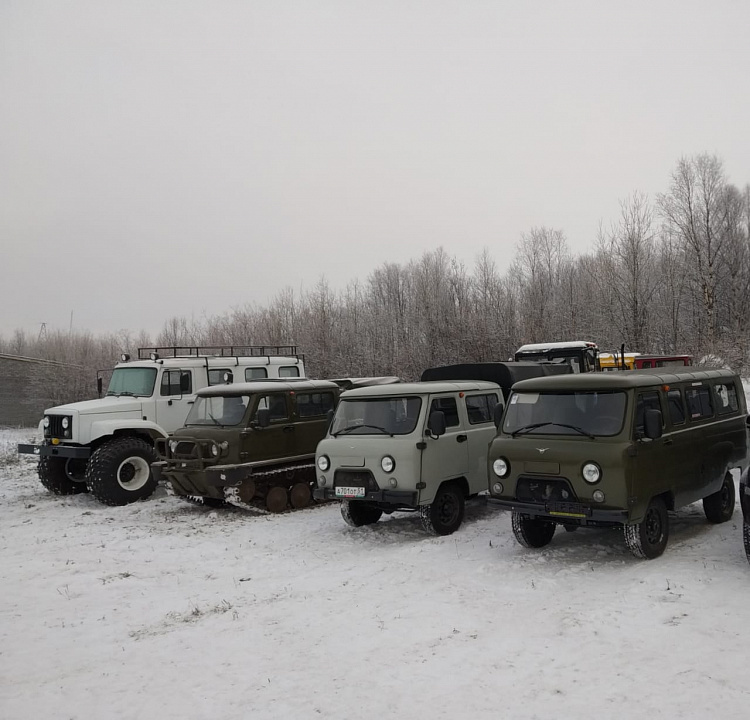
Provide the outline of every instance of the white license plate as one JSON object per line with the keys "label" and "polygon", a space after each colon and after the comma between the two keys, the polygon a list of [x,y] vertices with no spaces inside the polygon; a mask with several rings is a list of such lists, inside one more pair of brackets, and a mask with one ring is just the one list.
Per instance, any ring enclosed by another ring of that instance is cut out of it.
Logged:
{"label": "white license plate", "polygon": [[364,487],[335,487],[335,495],[338,497],[343,497],[347,498],[354,497],[365,497],[366,492]]}

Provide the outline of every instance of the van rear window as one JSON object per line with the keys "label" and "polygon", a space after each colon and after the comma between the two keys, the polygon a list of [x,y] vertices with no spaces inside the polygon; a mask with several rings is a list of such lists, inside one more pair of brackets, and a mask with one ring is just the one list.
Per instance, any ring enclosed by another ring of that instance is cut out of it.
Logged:
{"label": "van rear window", "polygon": [[717,413],[720,415],[728,414],[737,411],[739,406],[738,404],[737,393],[734,384],[728,383],[719,383],[714,385],[716,400]]}

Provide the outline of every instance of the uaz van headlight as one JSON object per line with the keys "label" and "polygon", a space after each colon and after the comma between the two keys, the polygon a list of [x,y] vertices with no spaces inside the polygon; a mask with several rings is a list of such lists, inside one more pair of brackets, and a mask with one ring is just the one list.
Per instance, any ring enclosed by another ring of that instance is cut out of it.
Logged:
{"label": "uaz van headlight", "polygon": [[49,428],[50,426],[50,418],[47,416],[46,415],[43,419],[43,427],[45,428]]}
{"label": "uaz van headlight", "polygon": [[494,472],[497,476],[502,478],[507,476],[509,472],[510,468],[509,462],[504,458],[500,457],[494,461],[492,466]]}
{"label": "uaz van headlight", "polygon": [[68,417],[64,417],[61,422],[62,428],[64,429],[68,429],[70,423]]}
{"label": "uaz van headlight", "polygon": [[324,472],[328,470],[330,466],[330,462],[329,458],[325,455],[320,455],[317,460],[317,465],[318,469]]}
{"label": "uaz van headlight", "polygon": [[591,484],[597,483],[601,477],[601,470],[597,464],[592,462],[589,462],[584,465],[582,469],[582,476],[585,481]]}
{"label": "uaz van headlight", "polygon": [[212,444],[210,449],[211,453],[214,457],[218,457],[220,452],[220,449],[218,445],[214,443],[215,444]]}
{"label": "uaz van headlight", "polygon": [[170,449],[172,453],[175,453],[178,446],[178,442],[174,440],[171,440],[169,444]]}
{"label": "uaz van headlight", "polygon": [[395,468],[395,460],[391,456],[387,455],[381,459],[381,466],[382,470],[386,473],[391,473]]}

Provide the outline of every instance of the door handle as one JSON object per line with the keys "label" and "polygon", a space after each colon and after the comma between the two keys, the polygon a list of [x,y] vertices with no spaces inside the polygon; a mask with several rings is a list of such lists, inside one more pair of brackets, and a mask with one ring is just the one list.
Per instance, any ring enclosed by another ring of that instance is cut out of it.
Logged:
{"label": "door handle", "polygon": [[461,443],[467,441],[467,435],[463,434],[459,434],[456,438],[457,442]]}
{"label": "door handle", "polygon": [[290,426],[285,426],[283,427],[283,431],[287,433],[290,432],[294,431],[294,426],[292,425],[288,425]]}

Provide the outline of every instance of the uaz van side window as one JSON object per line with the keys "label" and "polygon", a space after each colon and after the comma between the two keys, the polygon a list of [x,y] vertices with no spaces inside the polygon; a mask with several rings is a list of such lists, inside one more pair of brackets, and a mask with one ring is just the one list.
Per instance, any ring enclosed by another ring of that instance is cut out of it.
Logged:
{"label": "uaz van side window", "polygon": [[468,418],[470,424],[478,424],[493,421],[492,415],[494,407],[499,403],[496,394],[481,395],[467,396],[465,400]]}
{"label": "uaz van side window", "polygon": [[446,422],[446,427],[452,427],[460,425],[456,401],[454,397],[433,398],[430,409],[430,413],[437,411],[441,411],[444,413]]}
{"label": "uaz van side window", "polygon": [[334,409],[334,398],[333,393],[326,392],[324,393],[311,393],[297,394],[296,398],[297,406],[297,413],[300,418],[307,417],[324,416],[330,410]]}
{"label": "uaz van side window", "polygon": [[717,412],[720,415],[729,414],[738,410],[738,402],[736,389],[733,383],[718,383],[713,386],[715,392]]}
{"label": "uaz van side window", "polygon": [[686,388],[686,399],[689,417],[694,420],[710,417],[713,415],[713,411],[710,394],[709,387],[704,385],[697,387],[692,387]]}
{"label": "uaz van side window", "polygon": [[258,379],[263,379],[268,377],[267,372],[265,368],[245,368],[245,380],[248,381]]}
{"label": "uaz van side window", "polygon": [[645,433],[645,413],[646,409],[652,409],[661,410],[659,395],[658,391],[642,392],[638,396],[636,406],[635,433],[636,437],[644,437]]}
{"label": "uaz van side window", "polygon": [[671,389],[668,393],[667,398],[669,413],[672,425],[676,425],[685,424],[686,418],[681,389]]}

